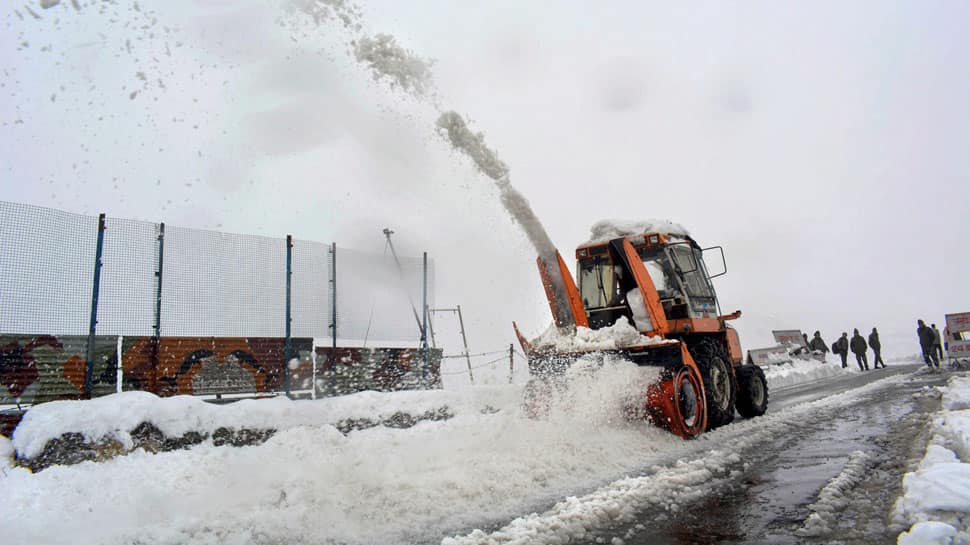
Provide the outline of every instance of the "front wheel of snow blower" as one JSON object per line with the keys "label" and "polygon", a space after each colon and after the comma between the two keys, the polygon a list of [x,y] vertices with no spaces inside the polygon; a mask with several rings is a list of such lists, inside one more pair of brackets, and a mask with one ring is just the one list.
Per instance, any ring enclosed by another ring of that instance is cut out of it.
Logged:
{"label": "front wheel of snow blower", "polygon": [[738,380],[738,393],[736,407],[739,413],[746,418],[750,418],[763,415],[766,411],[768,400],[768,389],[763,370],[758,365],[743,365],[736,368]]}
{"label": "front wheel of snow blower", "polygon": [[654,423],[683,438],[689,439],[699,435],[705,430],[706,416],[706,406],[701,378],[694,369],[685,366],[675,370],[668,370],[664,372],[667,378],[651,385],[647,392],[647,412]]}

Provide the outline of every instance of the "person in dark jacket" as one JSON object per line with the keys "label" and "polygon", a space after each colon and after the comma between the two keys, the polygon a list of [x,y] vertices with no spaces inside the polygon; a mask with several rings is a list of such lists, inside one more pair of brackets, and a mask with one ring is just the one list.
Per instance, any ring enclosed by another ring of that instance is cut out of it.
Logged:
{"label": "person in dark jacket", "polygon": [[931,324],[931,328],[934,334],[935,338],[934,345],[937,355],[940,360],[944,359],[944,353],[942,343],[942,339],[940,331],[937,329],[936,324]]}
{"label": "person in dark jacket", "polygon": [[923,320],[919,319],[917,332],[923,356],[926,363],[930,369],[940,369],[940,364],[935,347],[936,337],[932,329],[925,324]]}
{"label": "person in dark jacket", "polygon": [[811,351],[817,351],[825,354],[829,352],[829,348],[825,342],[820,336],[820,332],[817,330],[808,345]]}
{"label": "person in dark jacket", "polygon": [[868,348],[866,341],[860,334],[858,329],[854,329],[854,333],[850,343],[851,350],[856,357],[858,365],[861,371],[869,370],[866,353]]}
{"label": "person in dark jacket", "polygon": [[877,330],[874,326],[868,338],[869,347],[874,351],[874,362],[873,369],[878,369],[881,363],[882,367],[883,368],[887,367],[881,357],[881,344]]}
{"label": "person in dark jacket", "polygon": [[842,364],[842,369],[847,368],[847,356],[849,348],[849,343],[846,332],[843,332],[841,337],[833,344],[832,349],[833,353],[837,354],[840,356]]}

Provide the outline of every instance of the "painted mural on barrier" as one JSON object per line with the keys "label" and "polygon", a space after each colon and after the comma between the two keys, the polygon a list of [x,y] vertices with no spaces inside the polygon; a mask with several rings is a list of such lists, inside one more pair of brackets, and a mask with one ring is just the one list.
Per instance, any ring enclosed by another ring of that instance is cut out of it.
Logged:
{"label": "painted mural on barrier", "polygon": [[[88,336],[10,335],[0,335],[0,404],[30,404],[63,399],[78,399],[83,397],[84,391]],[[96,336],[94,350],[94,373],[92,378],[93,396],[101,396],[116,392],[117,375],[116,336]]]}
{"label": "painted mural on barrier", "polygon": [[[161,337],[156,348],[153,337],[125,337],[122,342],[123,386],[124,390],[143,390],[152,391],[161,396],[257,393],[283,390],[285,339],[264,337]],[[293,338],[291,342],[293,356],[297,361],[291,368],[290,390],[308,390],[312,384],[312,338]]]}
{"label": "painted mural on barrier", "polygon": [[[272,337],[129,337],[122,337],[120,349],[123,372],[121,389],[149,391],[161,396],[265,393],[283,391],[285,339]],[[441,349],[429,349],[429,366],[423,369],[423,353],[417,348],[337,348],[317,348],[317,373],[315,377],[312,359],[313,339],[293,338],[291,342],[293,357],[290,364],[290,391],[310,391],[316,378],[318,395],[342,395],[366,390],[389,391],[440,387]],[[88,337],[84,336],[0,335],[0,404],[32,404],[61,399],[83,398]],[[118,336],[95,336],[93,396],[103,396],[117,391]]]}

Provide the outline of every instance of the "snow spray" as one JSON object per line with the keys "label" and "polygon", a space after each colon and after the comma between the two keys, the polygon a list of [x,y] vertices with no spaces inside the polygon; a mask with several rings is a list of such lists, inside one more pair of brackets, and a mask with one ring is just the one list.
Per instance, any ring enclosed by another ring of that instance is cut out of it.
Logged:
{"label": "snow spray", "polygon": [[[557,251],[541,222],[534,212],[525,196],[511,184],[508,167],[484,141],[484,133],[471,131],[461,114],[440,107],[433,98],[432,62],[421,58],[397,44],[393,35],[378,34],[372,37],[363,34],[351,42],[355,60],[369,68],[375,80],[384,80],[393,88],[398,88],[419,99],[428,99],[440,115],[436,123],[437,130],[454,149],[469,157],[480,172],[492,180],[499,190],[501,203],[516,223],[521,227],[534,248],[551,283],[560,327],[572,330],[574,326],[563,279],[559,270]],[[337,17],[346,29],[361,30],[360,10],[345,0],[290,0],[296,8],[312,16],[318,24],[332,15]]]}

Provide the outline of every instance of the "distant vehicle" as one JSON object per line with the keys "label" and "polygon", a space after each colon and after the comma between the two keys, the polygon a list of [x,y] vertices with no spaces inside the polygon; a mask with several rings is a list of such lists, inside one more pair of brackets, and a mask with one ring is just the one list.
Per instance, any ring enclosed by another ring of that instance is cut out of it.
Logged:
{"label": "distant vehicle", "polygon": [[[736,411],[745,417],[761,416],[767,409],[768,391],[764,373],[758,365],[745,364],[737,332],[726,323],[740,317],[740,311],[722,315],[711,279],[727,272],[710,275],[702,254],[716,251],[724,265],[722,247],[702,248],[685,232],[666,232],[647,229],[640,231],[613,230],[609,239],[591,241],[577,248],[578,288],[558,251],[553,264],[539,257],[539,269],[556,326],[568,335],[578,326],[597,330],[615,325],[623,317],[641,334],[642,343],[633,342],[613,351],[641,366],[661,367],[660,381],[644,391],[645,410],[655,423],[682,437],[694,437],[706,430],[732,422]],[[526,355],[535,381],[540,382],[558,375],[587,350],[569,350],[528,341],[515,329]],[[531,392],[544,391],[542,386],[534,383]]]}

